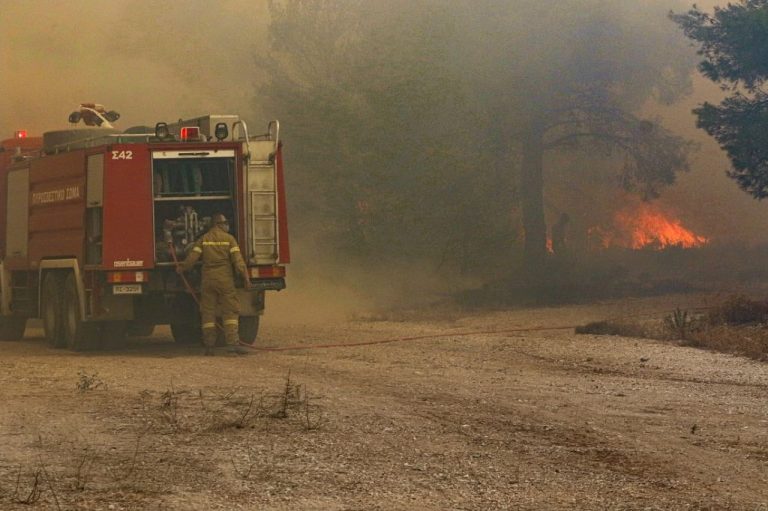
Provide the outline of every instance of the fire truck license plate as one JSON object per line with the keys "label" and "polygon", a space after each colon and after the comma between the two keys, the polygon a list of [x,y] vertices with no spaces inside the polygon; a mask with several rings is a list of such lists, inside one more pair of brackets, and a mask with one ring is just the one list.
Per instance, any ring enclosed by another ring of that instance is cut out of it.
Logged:
{"label": "fire truck license plate", "polygon": [[119,285],[113,285],[113,294],[117,295],[120,294],[141,294],[141,284],[123,284]]}

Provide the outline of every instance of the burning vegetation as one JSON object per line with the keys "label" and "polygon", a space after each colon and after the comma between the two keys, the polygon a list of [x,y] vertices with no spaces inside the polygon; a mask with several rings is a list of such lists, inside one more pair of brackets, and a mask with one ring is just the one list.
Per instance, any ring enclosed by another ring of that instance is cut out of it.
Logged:
{"label": "burning vegetation", "polygon": [[596,249],[618,247],[636,250],[647,249],[660,250],[671,247],[688,248],[702,247],[710,242],[709,238],[695,233],[683,225],[681,220],[669,212],[663,211],[661,207],[648,203],[642,203],[638,205],[629,205],[616,212],[609,227],[596,226],[589,229],[590,247]]}

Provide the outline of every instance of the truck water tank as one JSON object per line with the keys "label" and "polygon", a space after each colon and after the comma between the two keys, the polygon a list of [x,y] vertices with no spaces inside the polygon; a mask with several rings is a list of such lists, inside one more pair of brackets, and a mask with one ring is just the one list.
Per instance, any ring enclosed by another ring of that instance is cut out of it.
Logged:
{"label": "truck water tank", "polygon": [[122,130],[107,128],[80,128],[74,129],[51,131],[43,134],[43,151],[48,154],[58,151],[76,149],[96,145],[97,140],[104,139],[110,135],[121,134]]}

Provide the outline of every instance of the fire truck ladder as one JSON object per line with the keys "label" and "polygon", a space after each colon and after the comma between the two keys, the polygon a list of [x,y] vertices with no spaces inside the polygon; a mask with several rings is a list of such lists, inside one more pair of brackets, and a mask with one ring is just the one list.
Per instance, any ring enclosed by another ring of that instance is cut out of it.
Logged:
{"label": "fire truck ladder", "polygon": [[246,194],[248,217],[248,229],[250,241],[249,252],[250,263],[260,265],[277,263],[279,259],[279,235],[277,211],[277,203],[276,156],[279,140],[279,124],[276,120],[269,123],[267,134],[248,138],[247,127],[243,121],[239,121],[244,131],[248,155],[247,171]]}

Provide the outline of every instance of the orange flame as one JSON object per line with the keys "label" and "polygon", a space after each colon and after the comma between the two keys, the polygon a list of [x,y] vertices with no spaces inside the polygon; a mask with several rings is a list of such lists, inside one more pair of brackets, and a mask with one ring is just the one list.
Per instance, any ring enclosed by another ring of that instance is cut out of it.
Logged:
{"label": "orange flame", "polygon": [[664,213],[651,204],[644,203],[637,206],[629,206],[615,213],[613,228],[608,230],[598,227],[594,227],[589,230],[590,237],[597,240],[599,244],[604,248],[615,246],[634,249],[650,248],[658,250],[673,246],[685,248],[699,247],[708,243],[709,239],[703,236],[698,235],[683,226],[680,220]]}

